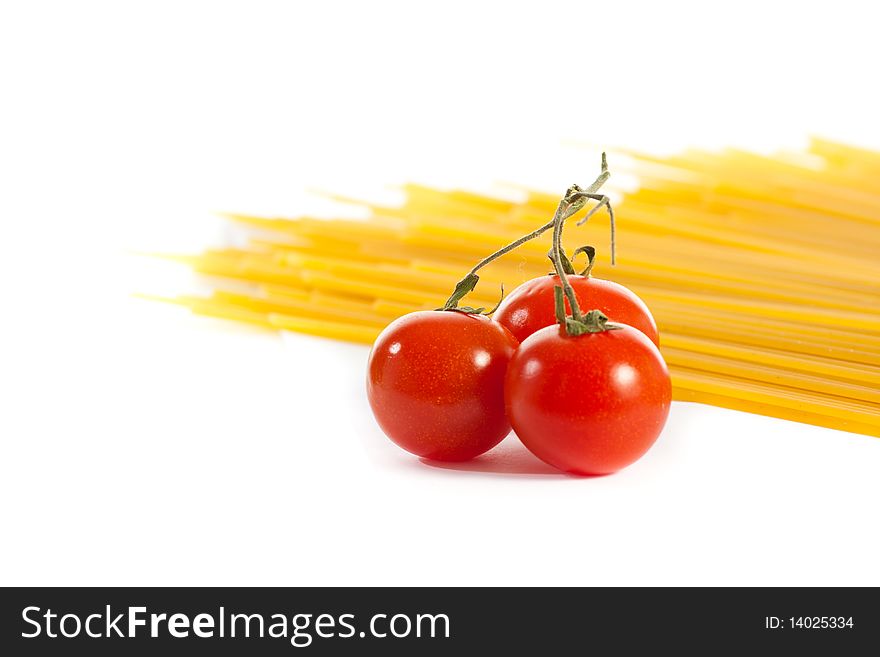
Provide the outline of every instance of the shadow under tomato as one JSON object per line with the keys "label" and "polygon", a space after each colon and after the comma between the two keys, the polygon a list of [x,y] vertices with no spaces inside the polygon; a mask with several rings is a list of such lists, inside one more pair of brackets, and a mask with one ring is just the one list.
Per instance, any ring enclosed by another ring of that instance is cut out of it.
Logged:
{"label": "shadow under tomato", "polygon": [[529,452],[515,436],[511,435],[490,451],[472,460],[463,462],[446,462],[420,458],[421,463],[432,468],[467,473],[522,476],[527,477],[546,477],[580,479],[593,477],[580,477],[563,472],[545,463]]}

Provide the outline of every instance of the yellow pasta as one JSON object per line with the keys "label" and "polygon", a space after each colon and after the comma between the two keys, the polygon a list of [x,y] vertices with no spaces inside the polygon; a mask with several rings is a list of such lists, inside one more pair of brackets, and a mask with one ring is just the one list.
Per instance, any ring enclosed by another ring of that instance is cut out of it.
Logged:
{"label": "yellow pasta", "polygon": [[[815,138],[806,151],[766,156],[731,149],[720,152],[689,151],[668,158],[623,151],[611,155],[612,168],[635,173],[640,185],[617,202],[619,263],[612,269],[607,244],[608,218],[600,213],[591,218],[587,230],[570,228],[565,239],[570,248],[589,241],[599,250],[593,274],[628,286],[650,305],[661,332],[661,348],[673,374],[674,397],[870,435],[880,435],[880,188],[880,153]],[[402,188],[406,200],[395,208],[362,203],[372,214],[367,220],[309,218],[279,219],[229,215],[254,234],[245,247],[216,249],[177,259],[218,282],[209,297],[184,296],[174,300],[199,313],[258,325],[369,344],[389,321],[407,312],[441,306],[456,283],[480,258],[550,220],[561,195],[526,189],[517,201],[461,190],[444,190],[410,184]],[[502,282],[509,291],[519,283],[549,271],[549,235],[530,242],[480,271],[480,285],[467,299],[468,305],[494,307]],[[224,280],[236,281],[236,289],[224,289]]]}

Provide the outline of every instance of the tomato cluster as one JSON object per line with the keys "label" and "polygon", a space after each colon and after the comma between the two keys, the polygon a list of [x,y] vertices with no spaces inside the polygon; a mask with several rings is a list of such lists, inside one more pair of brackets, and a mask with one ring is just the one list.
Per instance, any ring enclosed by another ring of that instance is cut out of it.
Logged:
{"label": "tomato cluster", "polygon": [[[496,445],[513,429],[524,445],[539,458],[561,470],[582,475],[610,474],[636,461],[652,446],[664,426],[672,400],[669,374],[658,348],[659,338],[656,325],[645,303],[624,286],[585,275],[571,275],[571,265],[562,254],[560,244],[562,222],[584,205],[577,199],[601,197],[575,186],[568,191],[553,222],[484,260],[459,284],[444,309],[411,313],[392,322],[378,337],[368,360],[367,396],[380,427],[399,447],[424,458],[447,461],[471,460]],[[554,231],[554,264],[557,273],[528,281],[517,288],[497,308],[491,320],[473,308],[458,308],[457,301],[477,283],[476,268],[553,225]],[[579,307],[592,309],[582,316]]]}

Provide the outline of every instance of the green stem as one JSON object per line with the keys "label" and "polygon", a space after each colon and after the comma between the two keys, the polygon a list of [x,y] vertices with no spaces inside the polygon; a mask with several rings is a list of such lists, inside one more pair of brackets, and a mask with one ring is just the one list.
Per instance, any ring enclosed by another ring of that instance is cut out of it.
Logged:
{"label": "green stem", "polygon": [[[561,291],[558,285],[554,290],[557,321],[563,326],[563,330],[570,336],[577,336],[586,333],[595,333],[622,328],[620,325],[608,322],[608,318],[597,308],[583,315],[563,264],[562,233],[565,220],[573,214],[566,211],[571,204],[579,195],[584,198],[589,198],[585,192],[576,192],[568,194],[561,200],[553,221],[554,226],[553,235],[552,259],[556,273],[561,283]],[[566,316],[563,296],[568,299],[571,310],[571,317]],[[590,269],[594,254],[589,251],[587,246],[585,250],[590,260]]]}
{"label": "green stem", "polygon": [[561,201],[554,218],[553,243],[553,262],[556,273],[560,280],[564,294],[568,300],[571,309],[572,317],[575,321],[581,321],[582,319],[580,308],[573,289],[568,279],[568,277],[562,264],[561,251],[561,239],[564,222],[567,217],[572,216],[563,210],[569,202],[568,196]]}
{"label": "green stem", "polygon": [[[609,322],[607,317],[598,309],[591,310],[585,314],[582,313],[571,285],[562,263],[562,249],[561,242],[562,230],[565,219],[564,212],[557,210],[553,235],[553,260],[556,273],[562,284],[561,288],[557,285],[554,292],[557,320],[569,336],[576,336],[588,333],[595,333],[622,328],[620,325]],[[563,295],[568,299],[572,316],[568,317],[565,312]],[[569,196],[560,201],[560,210],[569,200]]]}
{"label": "green stem", "polygon": [[[554,219],[530,233],[514,241],[479,261],[462,280],[457,283],[452,293],[444,305],[442,310],[453,310],[464,297],[474,289],[479,279],[476,272],[496,259],[514,250],[523,244],[539,236],[548,230],[554,227],[557,217],[554,215]],[[594,195],[610,177],[605,153],[602,153],[602,171],[593,183],[585,189],[573,184],[566,192],[564,201],[568,201],[563,221],[574,215],[588,203],[591,197],[589,195]],[[564,203],[560,203],[560,209]]]}
{"label": "green stem", "polygon": [[[475,274],[478,270],[487,265],[496,259],[514,250],[523,244],[539,236],[554,226],[555,219],[524,236],[509,244],[480,261],[470,270],[469,274]],[[575,207],[570,207],[566,215],[566,219],[575,214],[586,204],[587,199],[584,199],[582,203]]]}

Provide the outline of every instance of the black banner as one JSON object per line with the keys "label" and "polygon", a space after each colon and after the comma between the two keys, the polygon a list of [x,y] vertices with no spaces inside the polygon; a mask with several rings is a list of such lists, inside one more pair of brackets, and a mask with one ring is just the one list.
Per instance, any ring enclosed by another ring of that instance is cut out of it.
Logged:
{"label": "black banner", "polygon": [[303,654],[321,655],[368,654],[433,655],[480,649],[511,650],[518,654],[551,654],[564,650],[597,655],[599,650],[631,653],[646,646],[673,652],[698,650],[710,654],[718,649],[818,650],[833,654],[850,654],[863,646],[880,645],[880,608],[875,589],[838,589],[583,588],[571,589],[531,588],[487,589],[435,588],[34,588],[2,590],[0,655],[88,654],[93,655]]}

